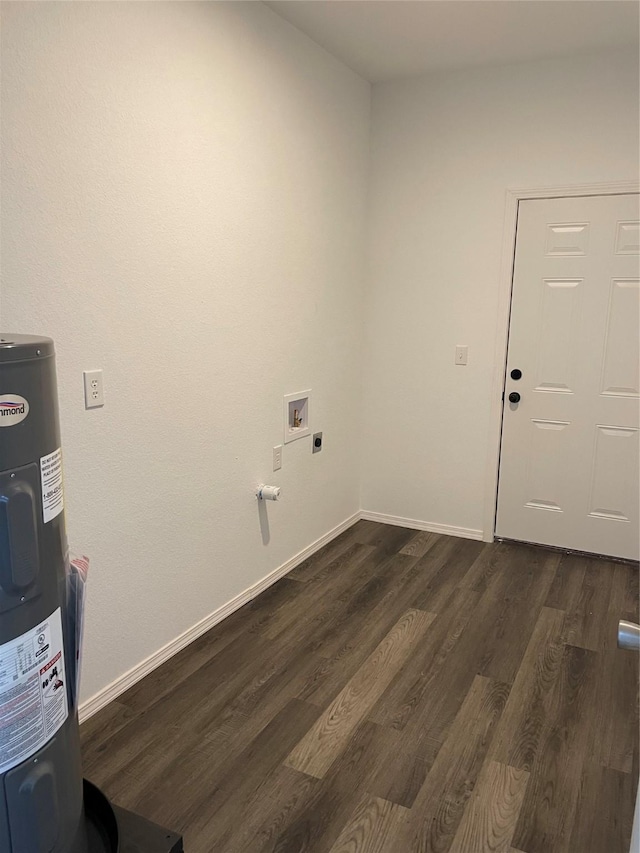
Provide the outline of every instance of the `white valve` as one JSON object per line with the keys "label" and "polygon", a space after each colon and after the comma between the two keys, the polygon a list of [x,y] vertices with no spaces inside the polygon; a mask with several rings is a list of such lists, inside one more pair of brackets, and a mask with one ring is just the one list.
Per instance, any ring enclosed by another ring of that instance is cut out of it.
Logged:
{"label": "white valve", "polygon": [[271,486],[267,485],[261,485],[257,491],[257,498],[260,500],[264,500],[277,501],[280,495],[281,489],[280,487]]}

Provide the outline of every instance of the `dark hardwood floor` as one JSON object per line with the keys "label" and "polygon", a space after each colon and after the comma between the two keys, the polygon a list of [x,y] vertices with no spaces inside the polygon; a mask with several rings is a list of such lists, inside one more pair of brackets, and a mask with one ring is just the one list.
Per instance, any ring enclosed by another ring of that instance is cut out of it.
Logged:
{"label": "dark hardwood floor", "polygon": [[526,545],[483,543],[361,522],[131,689],[81,727],[85,774],[116,802],[184,834],[186,853],[490,853],[628,853],[638,772],[638,654],[616,649],[618,619],[638,620],[638,567],[557,553]]}

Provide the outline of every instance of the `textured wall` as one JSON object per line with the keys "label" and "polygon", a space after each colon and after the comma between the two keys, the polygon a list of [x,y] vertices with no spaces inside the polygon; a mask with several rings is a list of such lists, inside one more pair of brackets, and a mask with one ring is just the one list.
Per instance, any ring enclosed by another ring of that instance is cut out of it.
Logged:
{"label": "textured wall", "polygon": [[[275,568],[359,509],[358,459],[364,233],[370,87],[260,3],[80,3],[2,3],[2,329],[47,334],[56,339],[70,544],[92,559],[83,694],[87,698]],[[282,442],[282,395],[310,387],[314,394],[314,426],[325,431],[325,450],[312,457],[309,437],[285,446],[283,471],[271,473],[272,447]],[[282,502],[269,506],[270,542],[264,545],[253,490],[260,481],[283,485]],[[84,411],[81,370],[104,368],[105,408]]]}
{"label": "textured wall", "polygon": [[[489,428],[506,189],[638,179],[638,53],[541,62],[436,75],[373,87],[370,264],[366,398],[364,442],[362,505],[366,510],[482,531],[488,453],[490,444]],[[454,365],[455,345],[469,345],[468,367]]]}

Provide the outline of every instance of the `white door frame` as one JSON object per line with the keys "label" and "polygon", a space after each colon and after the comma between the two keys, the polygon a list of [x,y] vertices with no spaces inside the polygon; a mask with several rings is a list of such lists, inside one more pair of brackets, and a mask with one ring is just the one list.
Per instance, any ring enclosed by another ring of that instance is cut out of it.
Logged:
{"label": "white door frame", "polygon": [[487,456],[483,529],[483,540],[489,542],[494,541],[498,482],[503,403],[502,394],[504,390],[511,301],[518,207],[520,200],[584,196],[629,194],[640,192],[640,182],[636,181],[614,182],[564,186],[507,189],[506,194],[499,287],[498,316],[494,354],[494,366],[489,431],[489,446]]}

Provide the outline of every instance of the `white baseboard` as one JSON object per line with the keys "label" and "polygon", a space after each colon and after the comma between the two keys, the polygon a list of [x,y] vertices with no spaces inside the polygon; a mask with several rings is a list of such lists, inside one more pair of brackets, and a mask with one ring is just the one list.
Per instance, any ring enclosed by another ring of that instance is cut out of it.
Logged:
{"label": "white baseboard", "polygon": [[478,529],[467,528],[394,516],[376,512],[363,511],[359,514],[361,519],[399,526],[417,530],[421,530],[475,540],[483,540],[483,531]]}
{"label": "white baseboard", "polygon": [[235,611],[254,598],[359,520],[362,515],[358,512],[351,516],[263,578],[184,632],[80,705],[79,710],[80,723],[85,721],[132,686]]}

